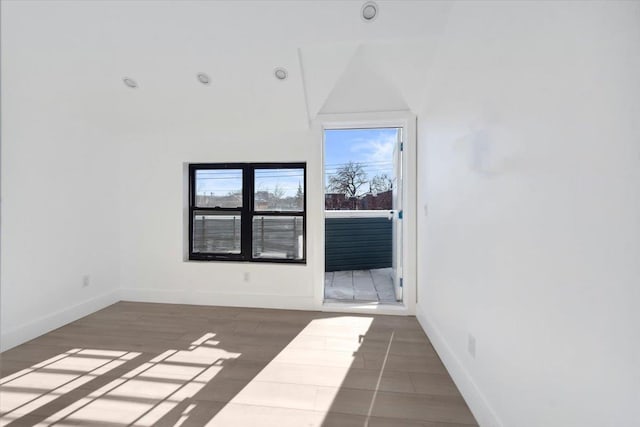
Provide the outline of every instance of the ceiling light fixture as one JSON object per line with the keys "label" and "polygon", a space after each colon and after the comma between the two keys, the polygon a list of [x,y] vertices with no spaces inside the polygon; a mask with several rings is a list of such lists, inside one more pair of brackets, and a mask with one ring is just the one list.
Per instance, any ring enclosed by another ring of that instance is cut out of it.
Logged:
{"label": "ceiling light fixture", "polygon": [[378,5],[374,2],[370,1],[365,3],[362,7],[361,11],[361,15],[362,19],[366,22],[370,22],[374,20],[377,16],[378,12]]}
{"label": "ceiling light fixture", "polygon": [[207,74],[203,73],[198,73],[197,76],[197,78],[202,84],[207,85],[210,83],[210,78]]}
{"label": "ceiling light fixture", "polygon": [[123,80],[124,84],[129,87],[132,88],[137,88],[138,86],[137,82],[131,78],[127,77],[124,77]]}
{"label": "ceiling light fixture", "polygon": [[277,68],[274,70],[274,74],[276,78],[280,80],[284,80],[287,78],[288,74],[285,68]]}

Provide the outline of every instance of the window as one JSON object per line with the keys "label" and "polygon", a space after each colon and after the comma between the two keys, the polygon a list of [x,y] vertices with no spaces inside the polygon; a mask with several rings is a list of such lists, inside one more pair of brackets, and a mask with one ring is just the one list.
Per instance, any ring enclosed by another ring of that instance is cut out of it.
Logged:
{"label": "window", "polygon": [[261,261],[306,263],[306,163],[224,163],[220,164],[189,164],[189,235],[189,260]]}

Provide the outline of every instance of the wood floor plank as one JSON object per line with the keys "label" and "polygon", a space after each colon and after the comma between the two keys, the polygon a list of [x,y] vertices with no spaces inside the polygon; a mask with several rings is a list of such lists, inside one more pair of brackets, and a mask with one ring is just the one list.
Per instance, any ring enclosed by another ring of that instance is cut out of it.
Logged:
{"label": "wood floor plank", "polygon": [[303,311],[120,302],[0,354],[0,424],[13,426],[28,425],[172,425],[195,426],[214,425],[253,426],[258,425],[363,426],[430,427],[457,427],[477,425],[472,415],[428,339],[414,317],[358,315]]}

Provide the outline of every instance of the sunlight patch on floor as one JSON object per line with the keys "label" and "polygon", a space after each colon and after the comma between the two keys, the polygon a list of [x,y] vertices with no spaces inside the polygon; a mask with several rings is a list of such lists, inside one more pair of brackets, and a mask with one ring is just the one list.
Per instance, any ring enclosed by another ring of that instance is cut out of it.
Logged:
{"label": "sunlight patch on floor", "polygon": [[[194,396],[222,369],[224,360],[237,359],[241,353],[231,353],[215,346],[220,343],[213,340],[215,333],[207,333],[190,345],[188,350],[168,350],[107,383],[103,386],[86,394],[41,422],[38,426],[59,425],[85,425],[99,423],[134,424],[142,426],[152,426],[179,404]],[[55,400],[139,356],[142,353],[91,349],[72,349],[29,368],[0,379],[0,422],[5,424],[18,419]],[[192,407],[188,407],[182,414],[181,419],[186,419]]]}
{"label": "sunlight patch on floor", "polygon": [[373,321],[372,317],[339,316],[331,318],[313,320],[250,382],[209,422],[206,426],[227,426],[252,425],[284,427],[289,426],[321,426],[349,370],[357,360],[355,354]]}
{"label": "sunlight patch on floor", "polygon": [[131,358],[141,354],[133,352],[105,352],[97,350],[72,349],[63,353],[8,376],[0,379],[0,421],[13,420],[31,412],[38,408],[83,385],[99,376],[124,363]]}

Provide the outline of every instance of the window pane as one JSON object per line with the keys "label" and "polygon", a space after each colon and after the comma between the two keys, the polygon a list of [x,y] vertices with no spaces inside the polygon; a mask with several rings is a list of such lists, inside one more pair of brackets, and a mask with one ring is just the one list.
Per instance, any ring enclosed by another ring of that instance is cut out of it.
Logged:
{"label": "window pane", "polygon": [[287,259],[293,259],[298,260],[303,258],[303,218],[296,216],[254,216],[253,221],[253,258],[260,258]]}
{"label": "window pane", "polygon": [[209,212],[195,211],[193,221],[193,246],[192,251],[195,253],[220,253],[239,254],[241,251],[241,216],[239,212]]}
{"label": "window pane", "polygon": [[195,171],[196,193],[195,207],[214,207],[231,208],[242,207],[242,195],[243,171],[240,169],[201,169]]}
{"label": "window pane", "polygon": [[255,169],[255,186],[254,205],[256,211],[296,211],[301,212],[304,208],[304,169],[300,168],[285,168],[281,169]]}
{"label": "window pane", "polygon": [[394,188],[397,189],[402,178],[401,165],[401,156],[398,143],[403,128],[363,128],[359,129],[328,129],[324,131],[325,210],[394,210]]}

